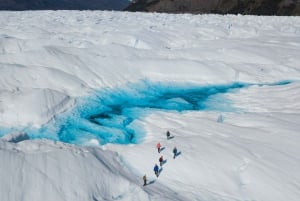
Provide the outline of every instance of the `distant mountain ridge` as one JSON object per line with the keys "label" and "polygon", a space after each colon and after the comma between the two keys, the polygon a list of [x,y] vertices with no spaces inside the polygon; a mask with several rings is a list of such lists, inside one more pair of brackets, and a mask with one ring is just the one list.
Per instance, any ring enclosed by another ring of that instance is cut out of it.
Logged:
{"label": "distant mountain ridge", "polygon": [[134,0],[125,10],[132,11],[159,12],[176,13],[207,13],[230,14],[239,14],[268,15],[300,15],[300,1],[296,0]]}
{"label": "distant mountain ridge", "polygon": [[0,0],[0,10],[122,10],[128,6],[130,2],[128,1],[130,0]]}

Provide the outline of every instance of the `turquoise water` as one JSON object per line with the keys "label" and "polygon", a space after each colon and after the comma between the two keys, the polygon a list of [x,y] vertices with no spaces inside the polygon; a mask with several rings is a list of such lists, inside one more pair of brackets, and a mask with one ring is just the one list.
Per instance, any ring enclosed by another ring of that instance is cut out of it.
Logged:
{"label": "turquoise water", "polygon": [[[196,110],[216,111],[225,112],[234,112],[237,110],[231,106],[231,102],[225,98],[224,93],[234,93],[240,89],[254,85],[243,83],[235,83],[220,85],[211,85],[201,86],[193,84],[159,83],[155,83],[147,81],[140,81],[142,82],[129,84],[123,88],[113,89],[109,89],[96,91],[88,96],[80,98],[76,100],[76,106],[71,110],[57,116],[50,122],[39,129],[34,129],[30,127],[22,128],[32,139],[37,138],[43,138],[65,142],[75,144],[86,144],[91,140],[98,140],[100,144],[113,143],[123,144],[138,143],[142,141],[144,136],[143,128],[139,122],[146,116],[157,111],[176,112],[182,112]],[[3,135],[13,130],[17,130],[17,128],[1,128],[0,135]],[[268,86],[291,84],[289,80],[276,83],[262,85],[270,85]]]}

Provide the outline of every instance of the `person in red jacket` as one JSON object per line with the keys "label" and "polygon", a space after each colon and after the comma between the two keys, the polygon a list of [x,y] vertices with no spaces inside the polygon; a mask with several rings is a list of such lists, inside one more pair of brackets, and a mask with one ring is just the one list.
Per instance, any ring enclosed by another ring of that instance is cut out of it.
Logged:
{"label": "person in red jacket", "polygon": [[160,153],[161,149],[161,145],[159,141],[156,146],[158,150],[158,153]]}

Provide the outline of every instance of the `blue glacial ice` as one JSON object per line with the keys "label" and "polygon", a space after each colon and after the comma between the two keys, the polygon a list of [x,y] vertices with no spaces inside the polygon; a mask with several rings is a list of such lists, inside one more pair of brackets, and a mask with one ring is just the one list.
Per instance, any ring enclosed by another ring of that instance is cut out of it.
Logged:
{"label": "blue glacial ice", "polygon": [[[180,112],[200,110],[227,112],[234,112],[237,110],[231,106],[231,102],[223,95],[226,93],[234,93],[241,88],[249,87],[254,84],[240,83],[237,82],[228,84],[212,85],[201,86],[195,84],[161,83],[155,83],[145,80],[138,83],[131,83],[121,88],[113,89],[104,89],[94,92],[88,96],[76,99],[76,106],[70,110],[56,117],[50,122],[39,129],[34,129],[30,127],[21,129],[29,135],[31,139],[42,138],[83,145],[92,140],[95,140],[101,144],[112,143],[125,144],[142,142],[144,135],[143,128],[139,122],[146,116],[157,111],[176,112]],[[0,128],[0,136],[4,134],[18,128]],[[281,81],[281,82],[270,84],[262,84],[270,86],[290,84],[290,81]]]}

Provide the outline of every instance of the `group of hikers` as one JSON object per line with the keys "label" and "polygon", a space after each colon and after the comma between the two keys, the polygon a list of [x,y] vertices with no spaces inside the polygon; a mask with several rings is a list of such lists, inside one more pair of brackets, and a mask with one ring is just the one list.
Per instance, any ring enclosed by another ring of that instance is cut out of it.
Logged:
{"label": "group of hikers", "polygon": [[[159,176],[159,172],[160,170],[158,165],[156,163],[153,170],[157,178]],[[172,151],[173,153],[173,159],[175,159],[178,154],[178,151],[176,146],[175,146]],[[162,155],[161,155],[159,159],[160,168],[161,166],[162,168],[162,166],[165,162]],[[158,152],[159,154],[162,150],[162,147],[159,141],[156,146]],[[168,130],[166,133],[167,140],[171,139],[175,136],[171,136],[170,132]],[[143,176],[144,186],[147,185],[147,176],[145,175]]]}

